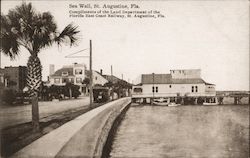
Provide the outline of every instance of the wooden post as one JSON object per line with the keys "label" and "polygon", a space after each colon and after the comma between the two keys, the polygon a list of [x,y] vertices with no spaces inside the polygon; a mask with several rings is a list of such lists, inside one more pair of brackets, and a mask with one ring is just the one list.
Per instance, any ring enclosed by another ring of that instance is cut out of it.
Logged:
{"label": "wooden post", "polygon": [[234,97],[234,104],[237,105],[237,97]]}
{"label": "wooden post", "polygon": [[198,100],[199,99],[195,98],[194,104],[197,105],[198,101]]}
{"label": "wooden post", "polygon": [[71,100],[72,98],[72,91],[70,87],[69,89],[69,96]]}
{"label": "wooden post", "polygon": [[152,74],[153,76],[153,89],[152,87],[153,93],[153,101],[155,97],[154,94],[155,90],[154,83],[154,73]]}
{"label": "wooden post", "polygon": [[93,83],[92,68],[92,42],[90,39],[90,57],[89,58],[90,62],[89,60],[90,74],[90,107],[92,107],[93,101]]}
{"label": "wooden post", "polygon": [[181,97],[181,105],[184,105],[184,99],[185,98]]}

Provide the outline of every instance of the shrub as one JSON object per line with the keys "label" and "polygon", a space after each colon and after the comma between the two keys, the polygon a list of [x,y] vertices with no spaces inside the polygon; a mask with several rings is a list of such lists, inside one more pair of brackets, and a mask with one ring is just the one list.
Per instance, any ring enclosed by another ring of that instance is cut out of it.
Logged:
{"label": "shrub", "polygon": [[9,104],[12,104],[15,100],[16,96],[16,92],[14,90],[10,89],[5,89],[3,90],[2,99],[3,101]]}
{"label": "shrub", "polygon": [[70,97],[70,93],[69,92],[71,88],[72,96],[72,97],[77,98],[78,98],[81,93],[80,93],[79,89],[80,87],[76,85],[72,84],[65,84],[67,85],[63,87],[63,92],[64,96]]}

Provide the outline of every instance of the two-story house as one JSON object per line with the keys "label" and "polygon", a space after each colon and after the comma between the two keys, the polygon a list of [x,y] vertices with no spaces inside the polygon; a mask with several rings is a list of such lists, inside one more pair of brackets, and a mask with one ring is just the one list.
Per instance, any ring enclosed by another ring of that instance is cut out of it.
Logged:
{"label": "two-story house", "polygon": [[65,83],[69,82],[76,85],[80,86],[80,90],[82,93],[84,86],[83,88],[82,82],[85,78],[85,72],[86,66],[82,64],[79,64],[75,63],[72,65],[64,66],[60,69],[54,72],[54,65],[50,65],[50,74],[48,78],[49,82],[49,85],[57,85],[61,86],[67,84]]}

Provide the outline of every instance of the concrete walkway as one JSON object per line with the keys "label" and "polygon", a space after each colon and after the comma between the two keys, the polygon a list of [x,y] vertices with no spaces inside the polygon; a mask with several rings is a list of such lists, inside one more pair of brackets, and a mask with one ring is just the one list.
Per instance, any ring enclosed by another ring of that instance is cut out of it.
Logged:
{"label": "concrete walkway", "polygon": [[94,152],[103,127],[105,124],[108,117],[113,111],[117,110],[121,110],[122,108],[130,103],[130,98],[124,98],[111,102],[90,111],[63,125],[55,130],[44,136],[32,143],[13,155],[12,157],[22,157],[20,158],[29,157],[67,157],[71,156],[76,157],[76,156],[83,157],[93,157]]}

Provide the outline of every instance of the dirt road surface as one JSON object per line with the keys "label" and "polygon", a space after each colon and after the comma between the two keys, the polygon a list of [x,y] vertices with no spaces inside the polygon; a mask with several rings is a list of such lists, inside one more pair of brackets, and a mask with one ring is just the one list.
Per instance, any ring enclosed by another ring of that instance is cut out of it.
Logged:
{"label": "dirt road surface", "polygon": [[[31,116],[31,106],[29,103],[28,105],[12,106],[0,106],[0,127],[1,129],[7,127],[23,123],[30,122],[32,117]],[[40,119],[51,115],[57,113],[63,112],[68,110],[85,106],[89,106],[89,98],[87,97],[81,97],[77,99],[59,101],[39,102],[39,107]]]}

